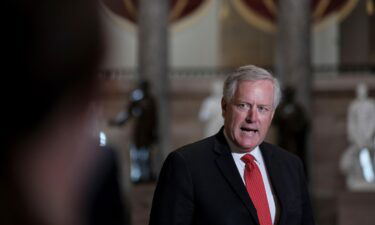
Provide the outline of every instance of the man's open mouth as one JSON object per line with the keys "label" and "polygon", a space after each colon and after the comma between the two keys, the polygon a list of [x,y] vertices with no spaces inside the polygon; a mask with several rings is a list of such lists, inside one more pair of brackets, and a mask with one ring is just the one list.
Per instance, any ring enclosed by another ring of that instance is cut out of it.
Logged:
{"label": "man's open mouth", "polygon": [[251,128],[245,127],[241,127],[241,130],[247,132],[254,132],[254,133],[258,132],[258,129]]}

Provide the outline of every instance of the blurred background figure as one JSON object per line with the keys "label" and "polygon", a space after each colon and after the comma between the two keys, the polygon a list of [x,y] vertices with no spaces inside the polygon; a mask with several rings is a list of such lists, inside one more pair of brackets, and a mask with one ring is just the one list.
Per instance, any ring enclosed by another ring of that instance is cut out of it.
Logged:
{"label": "blurred background figure", "polygon": [[[47,225],[75,225],[94,224],[92,216],[101,217],[103,213],[95,215],[89,213],[96,208],[108,206],[111,212],[107,217],[106,224],[123,224],[122,214],[123,210],[120,193],[103,191],[110,184],[116,190],[116,176],[109,182],[102,182],[116,173],[104,172],[111,164],[104,155],[111,153],[99,150],[99,134],[96,127],[98,114],[96,105],[101,91],[97,70],[104,52],[101,28],[96,0],[65,0],[32,2],[24,0],[16,0],[4,3],[4,37],[5,72],[7,89],[1,89],[3,115],[0,163],[1,182],[0,187],[0,224]],[[104,197],[115,194],[116,204],[110,200],[105,204],[97,206],[95,199]]]}
{"label": "blurred background figure", "polygon": [[86,196],[85,202],[86,204],[85,208],[87,210],[84,215],[88,218],[86,222],[90,225],[125,225],[130,224],[130,207],[124,202],[129,203],[123,199],[124,194],[121,188],[119,177],[120,177],[120,168],[118,162],[118,156],[115,149],[111,146],[107,145],[101,145],[99,150],[101,150],[100,156],[100,162],[99,159],[95,169],[92,173],[92,179],[89,180],[89,187],[84,196]]}
{"label": "blurred background figure", "polygon": [[302,105],[298,103],[295,99],[295,92],[294,88],[290,86],[286,86],[283,94],[284,98],[277,109],[275,113],[274,124],[277,130],[277,141],[278,145],[284,148],[300,157],[304,164],[306,175],[308,174],[306,164],[307,160],[306,155],[306,149],[307,145],[306,140],[307,134],[309,130],[309,120],[304,109]]}
{"label": "blurred background figure", "polygon": [[340,166],[342,171],[346,174],[347,187],[351,190],[370,190],[375,191],[375,101],[368,97],[367,85],[363,83],[358,83],[356,90],[356,97],[350,104],[348,110],[348,122],[347,126],[348,138],[350,145],[348,149],[343,153]]}
{"label": "blurred background figure", "polygon": [[155,99],[150,90],[150,85],[148,81],[141,81],[138,87],[131,92],[129,102],[124,111],[120,112],[116,119],[109,121],[109,124],[115,126],[120,126],[126,124],[131,119],[135,120],[133,125],[132,138],[130,146],[130,173],[131,181],[136,183],[139,182],[145,182],[153,180],[155,176],[153,168],[152,157],[153,148],[157,141],[157,111]]}
{"label": "blurred background figure", "polygon": [[222,89],[223,85],[223,81],[219,80],[214,80],[212,83],[211,90],[211,94],[206,98],[202,102],[198,117],[199,117],[200,122],[201,120],[205,125],[204,133],[204,137],[207,137],[217,133],[217,132],[223,125],[223,120],[221,107]]}

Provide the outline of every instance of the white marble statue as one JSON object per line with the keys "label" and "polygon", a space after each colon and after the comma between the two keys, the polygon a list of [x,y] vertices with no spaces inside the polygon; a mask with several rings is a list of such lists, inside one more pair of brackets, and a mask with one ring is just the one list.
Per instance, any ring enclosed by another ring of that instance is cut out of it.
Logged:
{"label": "white marble statue", "polygon": [[223,127],[223,121],[221,107],[221,103],[223,83],[221,80],[215,80],[212,84],[211,90],[211,94],[203,101],[200,109],[198,117],[199,117],[199,120],[205,123],[204,136],[207,137],[216,134],[220,129],[222,125]]}
{"label": "white marble statue", "polygon": [[343,155],[340,164],[341,169],[346,175],[346,182],[349,189],[355,191],[375,191],[375,114],[375,101],[369,98],[367,94],[367,86],[363,83],[358,84],[356,92],[358,96],[350,103],[348,111],[348,127],[347,125],[348,138],[350,145]]}

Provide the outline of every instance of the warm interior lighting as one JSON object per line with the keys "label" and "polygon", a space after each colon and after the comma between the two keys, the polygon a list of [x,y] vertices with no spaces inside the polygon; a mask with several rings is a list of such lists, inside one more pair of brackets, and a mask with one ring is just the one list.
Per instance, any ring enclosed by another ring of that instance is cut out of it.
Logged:
{"label": "warm interior lighting", "polygon": [[375,8],[374,10],[375,5],[374,7],[375,3],[374,2],[375,0],[367,0],[366,9],[368,14],[372,16],[374,13]]}

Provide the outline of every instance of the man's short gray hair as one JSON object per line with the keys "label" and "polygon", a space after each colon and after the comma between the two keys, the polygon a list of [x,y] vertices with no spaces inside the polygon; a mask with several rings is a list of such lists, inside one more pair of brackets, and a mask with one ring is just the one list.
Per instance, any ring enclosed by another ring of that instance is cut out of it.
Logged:
{"label": "man's short gray hair", "polygon": [[281,91],[279,82],[271,73],[264,69],[253,65],[247,65],[238,68],[234,72],[230,73],[224,83],[223,92],[224,101],[228,102],[232,99],[240,81],[251,81],[268,80],[273,83],[274,91],[274,98],[273,106],[275,110],[280,102],[281,98]]}

